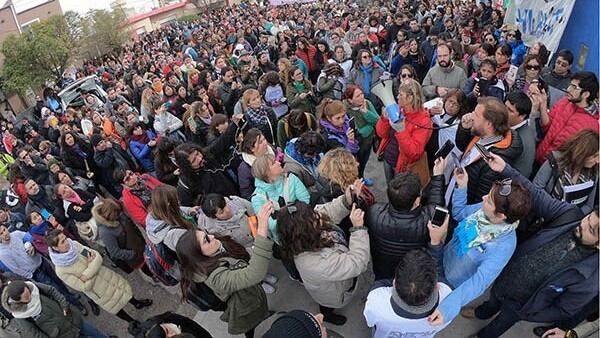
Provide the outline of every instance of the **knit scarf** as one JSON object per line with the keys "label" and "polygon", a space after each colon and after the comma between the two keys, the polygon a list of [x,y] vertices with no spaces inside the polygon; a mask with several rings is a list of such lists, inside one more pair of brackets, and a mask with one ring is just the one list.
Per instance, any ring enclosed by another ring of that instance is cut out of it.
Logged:
{"label": "knit scarf", "polygon": [[72,196],[68,197],[65,198],[66,201],[76,204],[76,205],[81,206],[85,204],[85,203],[77,193],[77,192],[74,191],[74,193]]}
{"label": "knit scarf", "polygon": [[293,84],[293,86],[297,92],[304,92],[305,90],[305,83],[302,81],[294,81]]}
{"label": "knit scarf", "polygon": [[247,115],[249,119],[253,124],[262,126],[263,125],[267,125],[268,123],[268,113],[266,107],[262,105],[257,109],[249,108],[247,111]]}
{"label": "knit scarf", "polygon": [[130,191],[141,200],[145,208],[148,208],[149,205],[151,200],[151,191],[142,178],[138,178],[138,180],[134,186],[130,188]]}
{"label": "knit scarf", "polygon": [[73,265],[79,258],[79,254],[81,250],[81,245],[76,241],[70,240],[72,239],[67,238],[69,245],[69,250],[63,253],[57,252],[52,249],[49,250],[49,255],[51,259],[55,266],[59,266],[64,267]]}
{"label": "knit scarf", "polygon": [[[38,287],[34,284],[30,282],[25,282],[31,294],[29,303],[27,303],[25,308],[21,311],[11,311],[13,317],[21,319],[31,318],[36,317],[40,314],[42,310],[42,306]],[[12,300],[9,300],[9,304],[13,302]]]}
{"label": "knit scarf", "polygon": [[511,224],[492,224],[484,214],[482,209],[479,210],[461,221],[459,223],[454,233],[454,237],[456,237],[458,242],[458,256],[461,257],[465,255],[470,249],[491,241],[505,234],[515,230],[519,224],[519,220]]}
{"label": "knit scarf", "polygon": [[373,65],[371,64],[367,66],[361,65],[360,64],[360,68],[363,73],[363,79],[362,88],[365,96],[366,96],[370,95],[373,67]]}
{"label": "knit scarf", "polygon": [[145,130],[142,134],[143,135],[137,135],[133,134],[130,136],[130,140],[135,141],[142,144],[147,144],[150,140]]}

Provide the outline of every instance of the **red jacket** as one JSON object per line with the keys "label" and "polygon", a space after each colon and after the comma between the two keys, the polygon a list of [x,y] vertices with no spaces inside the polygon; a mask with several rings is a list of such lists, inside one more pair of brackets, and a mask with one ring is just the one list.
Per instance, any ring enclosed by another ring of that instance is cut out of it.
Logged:
{"label": "red jacket", "polygon": [[[405,116],[405,129],[401,132],[395,132],[393,134],[397,141],[399,148],[399,156],[396,163],[395,172],[406,171],[409,165],[419,160],[425,150],[425,147],[432,133],[432,123],[429,114],[426,110],[422,110],[411,112],[404,112]],[[391,129],[390,121],[386,117],[381,117],[376,125],[376,133],[382,140],[378,152],[382,152],[390,141]]]}
{"label": "red jacket", "polygon": [[537,163],[541,164],[546,160],[549,153],[557,149],[566,139],[583,129],[592,129],[598,132],[599,128],[598,120],[599,116],[598,112],[594,115],[584,109],[569,101],[566,96],[555,103],[549,114],[550,119],[549,124],[543,127],[545,135],[537,147],[535,159]]}
{"label": "red jacket", "polygon": [[[123,188],[122,199],[124,207],[130,218],[139,226],[140,226],[145,230],[146,224],[147,208],[145,207],[140,198],[133,194],[129,188]],[[141,177],[149,188],[150,190],[154,190],[158,186],[162,184],[159,180],[148,174],[143,174]]]}
{"label": "red jacket", "polygon": [[317,50],[315,46],[309,45],[306,51],[299,49],[296,50],[295,55],[299,58],[305,63],[307,67],[309,72],[317,70],[317,65],[315,57]]}

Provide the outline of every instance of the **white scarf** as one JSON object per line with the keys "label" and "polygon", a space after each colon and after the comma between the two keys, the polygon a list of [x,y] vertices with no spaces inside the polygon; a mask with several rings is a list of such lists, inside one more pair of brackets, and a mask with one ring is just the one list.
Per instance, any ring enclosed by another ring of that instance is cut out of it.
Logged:
{"label": "white scarf", "polygon": [[36,285],[30,282],[25,282],[30,291],[31,294],[30,298],[30,302],[26,304],[26,307],[24,311],[14,312],[10,311],[15,318],[23,319],[28,318],[32,318],[37,316],[41,313],[42,307],[40,297],[39,290]]}

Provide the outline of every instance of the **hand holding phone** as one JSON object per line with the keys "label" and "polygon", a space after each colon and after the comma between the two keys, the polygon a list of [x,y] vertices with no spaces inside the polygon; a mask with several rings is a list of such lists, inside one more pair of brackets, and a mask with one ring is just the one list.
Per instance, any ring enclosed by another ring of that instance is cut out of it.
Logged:
{"label": "hand holding phone", "polygon": [[475,147],[479,152],[484,160],[487,161],[491,158],[490,152],[483,146],[477,143],[475,143]]}
{"label": "hand holding phone", "polygon": [[447,208],[440,206],[436,206],[431,222],[434,227],[438,227],[442,226],[445,220],[447,215],[449,214],[449,210]]}
{"label": "hand holding phone", "polygon": [[449,155],[454,148],[454,144],[451,140],[447,140],[439,150],[435,153],[434,158],[435,159],[441,158],[444,159]]}

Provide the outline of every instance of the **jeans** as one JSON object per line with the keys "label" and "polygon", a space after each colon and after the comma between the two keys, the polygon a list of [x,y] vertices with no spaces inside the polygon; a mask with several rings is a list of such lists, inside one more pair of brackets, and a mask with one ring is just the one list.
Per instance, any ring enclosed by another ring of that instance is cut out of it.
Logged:
{"label": "jeans", "polygon": [[80,337],[84,338],[107,338],[107,336],[89,322],[85,320],[82,321],[83,325],[80,329]]}
{"label": "jeans", "polygon": [[357,154],[357,159],[359,163],[359,177],[364,177],[364,172],[366,168],[367,163],[370,157],[372,150],[371,150],[373,142],[362,141],[359,145],[359,150]]}
{"label": "jeans", "polygon": [[384,160],[383,162],[384,166],[384,173],[386,181],[386,183],[389,183],[395,175],[395,171],[393,166],[389,164]]}
{"label": "jeans", "polygon": [[70,303],[79,308],[84,307],[77,297],[67,289],[66,285],[62,282],[46,259],[42,257],[42,262],[38,268],[34,272],[32,278],[34,281],[52,286],[60,292],[66,299]]}
{"label": "jeans", "polygon": [[477,337],[480,338],[498,338],[515,324],[520,321],[520,319],[517,313],[505,303],[496,297],[493,288],[490,293],[490,299],[475,309],[475,316],[479,319],[488,319],[497,313],[498,313],[497,317],[493,319],[490,323],[478,332]]}

